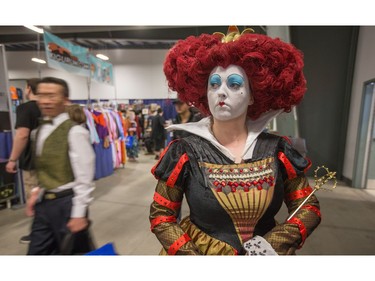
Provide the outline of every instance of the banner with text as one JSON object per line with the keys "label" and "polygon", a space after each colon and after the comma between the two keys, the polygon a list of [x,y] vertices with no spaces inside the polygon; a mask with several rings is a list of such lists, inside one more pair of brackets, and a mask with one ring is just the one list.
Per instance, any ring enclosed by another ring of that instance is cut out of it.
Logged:
{"label": "banner with text", "polygon": [[60,38],[48,32],[44,31],[44,38],[45,48],[48,66],[55,69],[68,71],[68,72],[87,77],[91,76],[90,75],[90,65],[88,57],[88,49],[71,43],[63,40]]}

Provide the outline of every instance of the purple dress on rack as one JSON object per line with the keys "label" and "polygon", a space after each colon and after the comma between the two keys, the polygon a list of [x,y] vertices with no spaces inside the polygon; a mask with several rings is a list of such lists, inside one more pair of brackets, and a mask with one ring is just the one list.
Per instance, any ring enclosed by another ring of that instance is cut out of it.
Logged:
{"label": "purple dress on rack", "polygon": [[[110,147],[104,148],[104,140],[108,135],[108,128],[102,125],[95,121],[95,125],[100,141],[101,142],[97,144],[93,144],[94,149],[96,154],[96,163],[95,180],[113,174],[114,169],[113,166],[113,158],[112,153]],[[99,116],[104,113],[93,110],[92,112],[95,116]]]}

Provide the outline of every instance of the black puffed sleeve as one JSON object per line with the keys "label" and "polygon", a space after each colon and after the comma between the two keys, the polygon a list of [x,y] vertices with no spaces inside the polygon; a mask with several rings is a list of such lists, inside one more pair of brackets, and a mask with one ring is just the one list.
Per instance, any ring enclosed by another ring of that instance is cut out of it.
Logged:
{"label": "black puffed sleeve", "polygon": [[167,186],[171,187],[175,186],[184,187],[189,173],[189,159],[186,150],[186,144],[180,140],[176,140],[171,142],[165,150],[161,153],[160,159],[152,169],[151,171],[155,178],[162,181],[166,182]]}
{"label": "black puffed sleeve", "polygon": [[297,177],[304,175],[306,171],[311,167],[311,161],[307,158],[303,156],[295,149],[294,149],[289,141],[281,137],[278,147],[278,159],[282,162],[281,168],[283,179],[288,179],[290,180]]}

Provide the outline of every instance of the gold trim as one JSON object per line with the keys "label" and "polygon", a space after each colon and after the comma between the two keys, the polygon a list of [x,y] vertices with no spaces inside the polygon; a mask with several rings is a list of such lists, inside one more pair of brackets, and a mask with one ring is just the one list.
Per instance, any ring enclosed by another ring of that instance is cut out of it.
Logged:
{"label": "gold trim", "polygon": [[262,159],[258,161],[248,163],[230,164],[229,165],[223,164],[215,164],[203,162],[199,162],[200,167],[212,168],[213,169],[218,169],[218,170],[225,167],[227,169],[232,169],[251,168],[249,167],[253,168],[257,167],[261,165],[265,165],[272,164],[274,161],[274,157],[270,157],[268,158]]}
{"label": "gold trim", "polygon": [[[275,157],[267,158],[248,163],[232,164],[228,165],[222,164],[216,164],[201,162],[199,163],[200,167],[205,169],[205,172],[208,179],[208,183],[211,190],[219,203],[232,219],[235,228],[240,241],[245,242],[252,237],[255,225],[264,214],[271,202],[273,197],[275,181],[276,181],[275,170]],[[251,184],[245,187],[239,184]],[[266,181],[265,178],[271,179]]]}
{"label": "gold trim", "polygon": [[268,158],[249,163],[234,164],[228,165],[207,163],[203,162],[199,163],[200,168],[203,168],[208,181],[208,187],[227,193],[232,192],[235,190],[242,190],[247,191],[252,188],[259,187],[267,189],[274,184],[275,166],[273,157]]}
{"label": "gold trim", "polygon": [[236,26],[230,26],[229,25],[226,36],[224,33],[220,32],[214,32],[213,35],[215,35],[219,36],[220,39],[221,37],[221,42],[224,43],[232,42],[237,40],[244,34],[248,33],[252,33],[256,32],[251,28],[248,28],[244,29],[240,34],[238,27]]}
{"label": "gold trim", "polygon": [[254,227],[265,212],[272,201],[274,190],[274,185],[270,189],[266,190],[265,189],[259,190],[255,188],[250,189],[249,192],[239,191],[226,194],[223,192],[218,192],[211,188],[211,190],[218,201],[231,218],[235,227],[236,231],[241,243],[243,243],[252,238]]}
{"label": "gold trim", "polygon": [[232,246],[205,233],[201,230],[194,224],[190,221],[190,217],[185,217],[181,222],[181,227],[191,238],[193,242],[198,248],[203,255],[235,255],[236,251]]}

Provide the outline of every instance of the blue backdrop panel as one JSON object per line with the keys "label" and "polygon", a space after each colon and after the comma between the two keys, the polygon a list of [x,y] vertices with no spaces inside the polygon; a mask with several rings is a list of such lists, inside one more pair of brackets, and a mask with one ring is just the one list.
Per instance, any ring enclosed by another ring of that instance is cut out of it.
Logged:
{"label": "blue backdrop panel", "polygon": [[9,158],[11,152],[12,146],[12,133],[10,132],[0,132],[0,158],[7,159]]}

